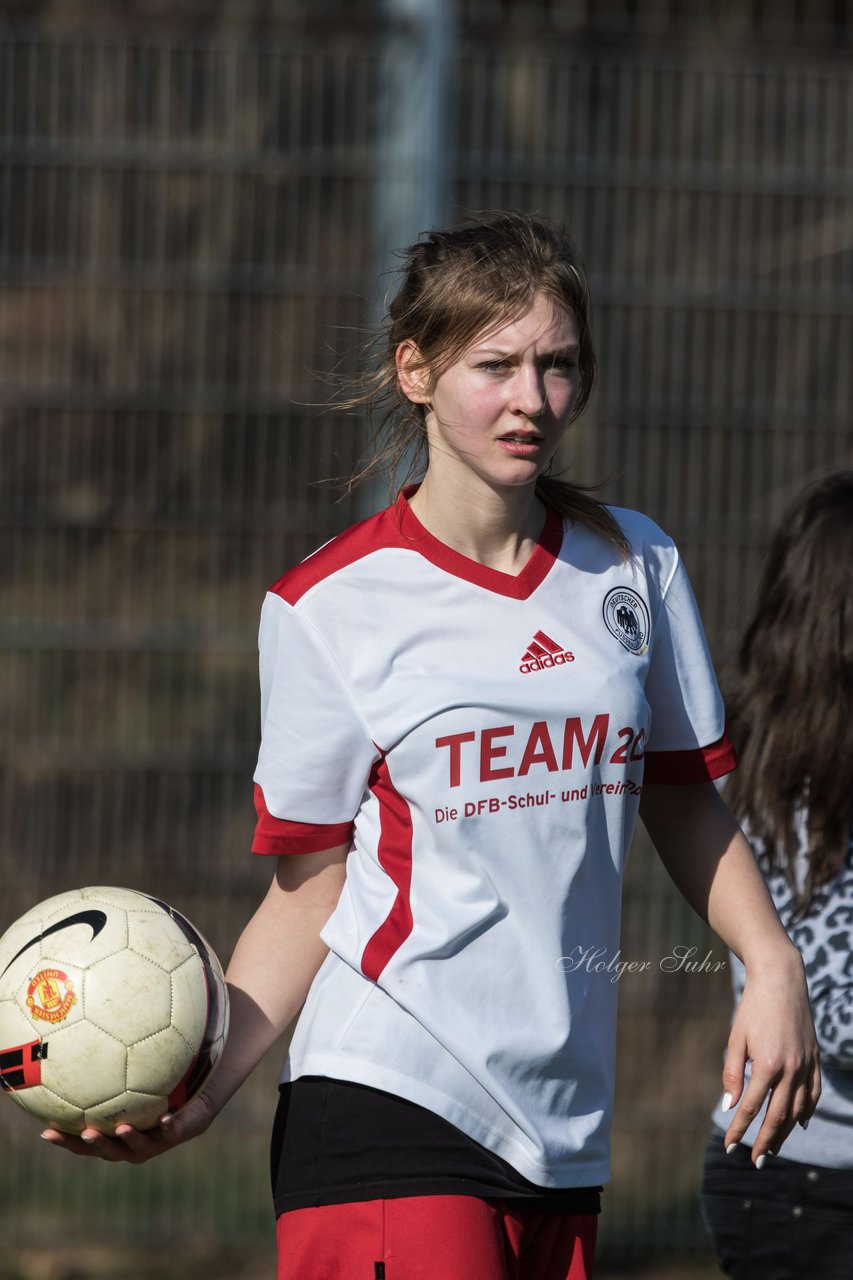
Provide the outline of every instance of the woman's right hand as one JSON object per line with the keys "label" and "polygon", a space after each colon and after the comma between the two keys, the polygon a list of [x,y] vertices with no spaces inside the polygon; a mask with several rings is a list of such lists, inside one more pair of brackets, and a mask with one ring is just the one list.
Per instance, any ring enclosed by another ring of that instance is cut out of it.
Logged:
{"label": "woman's right hand", "polygon": [[[343,887],[349,843],[316,852],[277,857],[275,874],[268,892],[241,935],[226,974],[230,999],[230,1027],[223,1055],[199,1093],[178,1111],[163,1116],[158,1126],[143,1132],[120,1122],[111,1136],[88,1127],[78,1137],[48,1127],[41,1135],[53,1145],[72,1154],[97,1157],[107,1161],[140,1164],[202,1134],[297,1014],[328,951],[319,933],[336,906]],[[270,974],[280,975],[270,983]]]}
{"label": "woman's right hand", "polygon": [[141,1164],[203,1133],[211,1124],[216,1112],[210,1099],[202,1091],[176,1112],[164,1114],[156,1128],[140,1131],[127,1124],[118,1123],[114,1137],[91,1128],[84,1129],[80,1135],[73,1135],[51,1128],[44,1130],[40,1136],[58,1148],[77,1155],[99,1158],[111,1162],[123,1162]]}

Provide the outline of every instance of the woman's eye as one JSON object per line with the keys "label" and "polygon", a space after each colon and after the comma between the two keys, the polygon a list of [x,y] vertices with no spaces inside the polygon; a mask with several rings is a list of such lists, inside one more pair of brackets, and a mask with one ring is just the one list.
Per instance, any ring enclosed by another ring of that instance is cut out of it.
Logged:
{"label": "woman's eye", "polygon": [[495,360],[493,361],[486,361],[478,364],[478,368],[485,371],[491,371],[498,372],[503,370],[508,367],[508,361],[504,360]]}
{"label": "woman's eye", "polygon": [[550,368],[562,373],[567,373],[577,368],[578,364],[576,359],[569,357],[557,357],[551,363]]}

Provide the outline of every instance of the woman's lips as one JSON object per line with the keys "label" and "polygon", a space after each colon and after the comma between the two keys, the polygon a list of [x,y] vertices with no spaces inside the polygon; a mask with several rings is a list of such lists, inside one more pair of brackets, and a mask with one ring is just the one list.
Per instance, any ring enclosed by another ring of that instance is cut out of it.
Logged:
{"label": "woman's lips", "polygon": [[533,457],[538,454],[544,442],[541,436],[524,436],[520,435],[499,437],[497,442],[504,452],[517,457]]}

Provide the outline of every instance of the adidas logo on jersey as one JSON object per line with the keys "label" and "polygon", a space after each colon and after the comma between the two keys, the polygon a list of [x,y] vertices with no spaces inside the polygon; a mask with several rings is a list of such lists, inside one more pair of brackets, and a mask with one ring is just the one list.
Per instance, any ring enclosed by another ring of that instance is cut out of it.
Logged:
{"label": "adidas logo on jersey", "polygon": [[573,662],[574,654],[565,650],[541,630],[536,632],[534,636],[522,658],[519,670],[523,674],[534,672]]}

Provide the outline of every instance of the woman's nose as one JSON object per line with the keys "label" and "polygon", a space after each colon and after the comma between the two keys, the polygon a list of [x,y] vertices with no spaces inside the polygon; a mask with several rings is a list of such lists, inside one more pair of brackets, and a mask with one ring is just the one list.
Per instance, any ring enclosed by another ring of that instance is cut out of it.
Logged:
{"label": "woman's nose", "polygon": [[544,380],[539,372],[535,367],[523,366],[518,369],[514,383],[514,410],[530,418],[534,418],[540,415],[546,404],[546,394]]}

